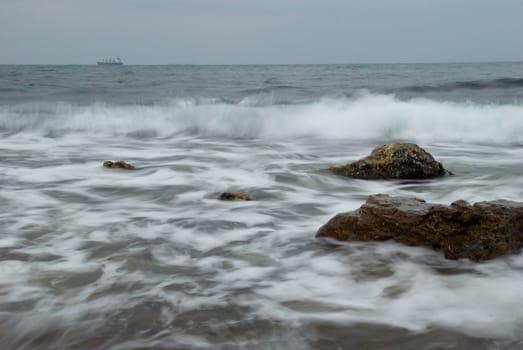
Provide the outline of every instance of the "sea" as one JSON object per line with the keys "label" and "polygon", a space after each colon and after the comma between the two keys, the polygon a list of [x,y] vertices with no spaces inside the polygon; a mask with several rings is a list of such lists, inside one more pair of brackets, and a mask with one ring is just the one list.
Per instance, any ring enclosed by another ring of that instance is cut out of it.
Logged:
{"label": "sea", "polygon": [[[504,63],[299,65],[250,65],[78,66],[0,65],[0,348],[8,350],[57,349],[414,349],[523,349],[523,252],[484,262],[446,259],[437,251],[390,242],[370,243],[341,243],[314,238],[318,229],[336,214],[357,209],[373,193],[415,197],[445,205],[459,199],[475,202],[499,199],[523,201],[523,63]],[[347,164],[369,154],[376,145],[397,141],[414,142],[428,151],[455,175],[431,180],[355,180],[321,172],[328,166]],[[223,191],[245,192],[254,200],[228,202],[217,199]],[[105,160],[123,160],[137,167],[133,171],[103,168]]]}

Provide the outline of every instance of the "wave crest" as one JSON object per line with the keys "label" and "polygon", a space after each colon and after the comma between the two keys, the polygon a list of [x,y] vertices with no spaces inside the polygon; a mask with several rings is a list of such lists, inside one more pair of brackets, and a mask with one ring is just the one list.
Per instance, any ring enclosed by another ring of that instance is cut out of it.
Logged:
{"label": "wave crest", "polygon": [[232,104],[219,100],[177,100],[167,105],[145,106],[109,106],[102,104],[82,106],[61,103],[10,106],[0,109],[0,130],[5,133],[35,132],[50,133],[93,133],[145,138],[160,136],[164,137],[181,133],[194,134],[210,137],[245,138],[282,138],[303,137],[359,139],[405,139],[423,141],[464,141],[487,142],[523,142],[523,105],[485,105],[466,103],[443,102],[425,99],[401,100],[391,95],[366,94],[355,98],[323,99],[305,104],[283,105],[261,105],[245,103]]}

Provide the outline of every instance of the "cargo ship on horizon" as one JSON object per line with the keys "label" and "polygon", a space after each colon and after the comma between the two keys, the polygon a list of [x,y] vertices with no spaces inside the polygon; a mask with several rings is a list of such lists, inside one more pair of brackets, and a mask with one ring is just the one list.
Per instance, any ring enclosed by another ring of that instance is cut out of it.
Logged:
{"label": "cargo ship on horizon", "polygon": [[103,59],[97,62],[97,65],[101,65],[108,66],[106,65],[113,66],[119,66],[123,65],[123,61],[118,57],[114,58],[109,58]]}

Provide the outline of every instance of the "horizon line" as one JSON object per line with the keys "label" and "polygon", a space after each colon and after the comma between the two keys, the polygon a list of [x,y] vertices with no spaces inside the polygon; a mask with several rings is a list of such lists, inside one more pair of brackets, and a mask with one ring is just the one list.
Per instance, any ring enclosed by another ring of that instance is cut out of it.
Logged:
{"label": "horizon line", "polygon": [[[414,61],[410,62],[404,61],[392,62],[363,62],[343,63],[339,62],[335,63],[129,63],[124,63],[124,66],[171,66],[175,65],[184,66],[292,66],[337,65],[389,65],[412,64],[484,64],[507,63],[523,63],[523,60],[517,60],[481,61],[476,61]],[[7,65],[32,66],[97,66],[97,63],[18,63],[0,63],[3,66]]]}

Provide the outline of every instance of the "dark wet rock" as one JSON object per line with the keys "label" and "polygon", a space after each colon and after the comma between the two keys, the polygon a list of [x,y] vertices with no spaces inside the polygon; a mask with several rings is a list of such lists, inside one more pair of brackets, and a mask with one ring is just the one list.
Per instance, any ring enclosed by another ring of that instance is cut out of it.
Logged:
{"label": "dark wet rock", "polygon": [[370,155],[350,164],[342,166],[334,166],[323,170],[338,175],[361,179],[423,179],[432,178],[445,175],[451,175],[451,173],[445,169],[442,164],[436,161],[431,154],[427,152],[422,148],[415,144],[409,143],[392,143],[378,146],[372,151]]}
{"label": "dark wet rock", "polygon": [[135,167],[133,165],[129,164],[124,161],[118,161],[114,162],[110,161],[104,161],[103,164],[104,167],[112,168],[129,169],[127,170],[135,169]]}
{"label": "dark wet rock", "polygon": [[241,200],[248,201],[253,199],[248,195],[244,193],[240,192],[223,192],[219,197],[220,200],[231,201]]}
{"label": "dark wet rock", "polygon": [[514,252],[523,247],[523,203],[503,200],[476,203],[472,205],[462,200],[454,202],[449,206],[427,203],[423,200],[411,197],[391,197],[387,195],[379,194],[369,196],[366,202],[357,210],[336,215],[318,230],[316,237],[327,237],[342,241],[378,241],[393,240],[411,246],[425,246],[441,252],[449,259],[467,258],[474,261],[480,261],[495,258]]}

